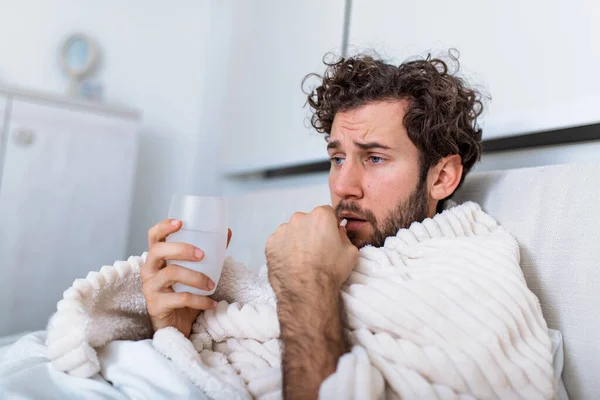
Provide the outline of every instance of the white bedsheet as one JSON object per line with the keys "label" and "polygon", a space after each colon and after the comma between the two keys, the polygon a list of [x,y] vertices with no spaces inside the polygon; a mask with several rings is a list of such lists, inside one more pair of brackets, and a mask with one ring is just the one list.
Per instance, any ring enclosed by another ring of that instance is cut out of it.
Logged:
{"label": "white bedsheet", "polygon": [[4,348],[0,360],[0,398],[5,399],[161,399],[206,399],[188,378],[173,368],[172,363],[153,349],[150,340],[136,341],[115,341],[102,348],[97,355],[101,358],[102,370],[90,379],[75,378],[55,369],[46,356],[45,332],[41,331],[24,336],[8,349]]}
{"label": "white bedsheet", "polygon": [[22,333],[13,334],[8,336],[0,337],[0,363],[4,355],[11,345],[17,341],[19,339],[29,333],[30,332],[20,332]]}

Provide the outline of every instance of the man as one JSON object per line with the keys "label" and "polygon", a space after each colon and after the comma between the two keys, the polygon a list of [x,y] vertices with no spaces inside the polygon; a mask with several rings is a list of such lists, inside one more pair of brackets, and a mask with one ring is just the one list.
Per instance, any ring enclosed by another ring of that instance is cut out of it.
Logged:
{"label": "man", "polygon": [[[316,397],[321,382],[335,371],[338,359],[349,350],[342,331],[340,289],[358,260],[358,248],[369,245],[382,246],[386,238],[415,222],[435,215],[459,186],[481,154],[481,131],[475,122],[483,109],[479,94],[450,72],[444,60],[430,58],[408,62],[395,66],[367,56],[349,57],[329,64],[320,85],[309,94],[308,102],[313,111],[312,125],[327,137],[327,147],[331,162],[329,178],[332,206],[319,207],[308,214],[296,213],[269,238],[266,245],[269,279],[277,298],[278,312],[283,344],[283,388],[286,398]],[[185,243],[164,243],[165,237],[181,228],[181,221],[166,220],[149,230],[150,251],[142,272],[143,290],[154,329],[173,326],[188,336],[193,322],[201,311],[216,307],[211,299],[187,293],[174,293],[170,286],[176,282],[202,289],[211,289],[215,286],[205,275],[174,265],[167,265],[167,260],[201,260],[203,251]],[[348,220],[345,228],[338,225],[342,219]]]}

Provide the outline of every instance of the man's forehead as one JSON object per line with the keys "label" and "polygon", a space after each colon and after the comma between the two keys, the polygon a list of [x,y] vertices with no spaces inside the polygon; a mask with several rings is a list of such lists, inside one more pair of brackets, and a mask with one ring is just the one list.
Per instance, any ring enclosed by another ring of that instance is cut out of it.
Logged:
{"label": "man's forehead", "polygon": [[332,126],[331,134],[328,140],[330,143],[335,142],[341,143],[351,138],[353,142],[364,143],[377,142],[391,144],[395,142],[402,141],[402,137],[407,137],[403,123],[405,105],[405,101],[390,101],[382,102],[370,103],[357,108],[342,112],[336,113]]}

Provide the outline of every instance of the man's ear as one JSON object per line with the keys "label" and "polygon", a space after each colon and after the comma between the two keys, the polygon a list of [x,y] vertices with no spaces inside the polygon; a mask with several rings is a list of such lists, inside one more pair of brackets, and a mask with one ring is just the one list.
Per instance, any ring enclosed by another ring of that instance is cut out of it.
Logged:
{"label": "man's ear", "polygon": [[461,180],[463,169],[461,157],[456,154],[442,158],[432,169],[431,167],[427,177],[429,197],[436,203],[449,196],[455,191]]}

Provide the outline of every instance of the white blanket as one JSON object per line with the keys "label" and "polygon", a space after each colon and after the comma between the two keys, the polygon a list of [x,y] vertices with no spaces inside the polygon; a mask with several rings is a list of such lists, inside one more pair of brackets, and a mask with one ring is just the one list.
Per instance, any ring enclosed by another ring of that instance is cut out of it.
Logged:
{"label": "white blanket", "polygon": [[[398,232],[397,236],[388,238],[383,248],[361,248],[359,262],[344,288],[342,294],[347,315],[345,328],[354,349],[340,359],[336,372],[321,385],[321,398],[509,399],[551,399],[555,392],[550,338],[537,298],[528,290],[519,265],[519,251],[515,240],[475,203],[465,203]],[[221,301],[217,310],[203,312],[194,325],[190,341],[173,328],[160,329],[154,336],[153,346],[168,358],[212,399],[281,398],[280,343],[275,300],[263,268],[257,275],[228,259],[215,298]],[[66,293],[48,327],[48,354],[57,368],[76,376],[93,376],[102,366],[95,349],[117,339],[144,339],[152,333],[139,287],[139,268],[144,258],[132,257],[126,262],[118,262],[75,282]]]}

